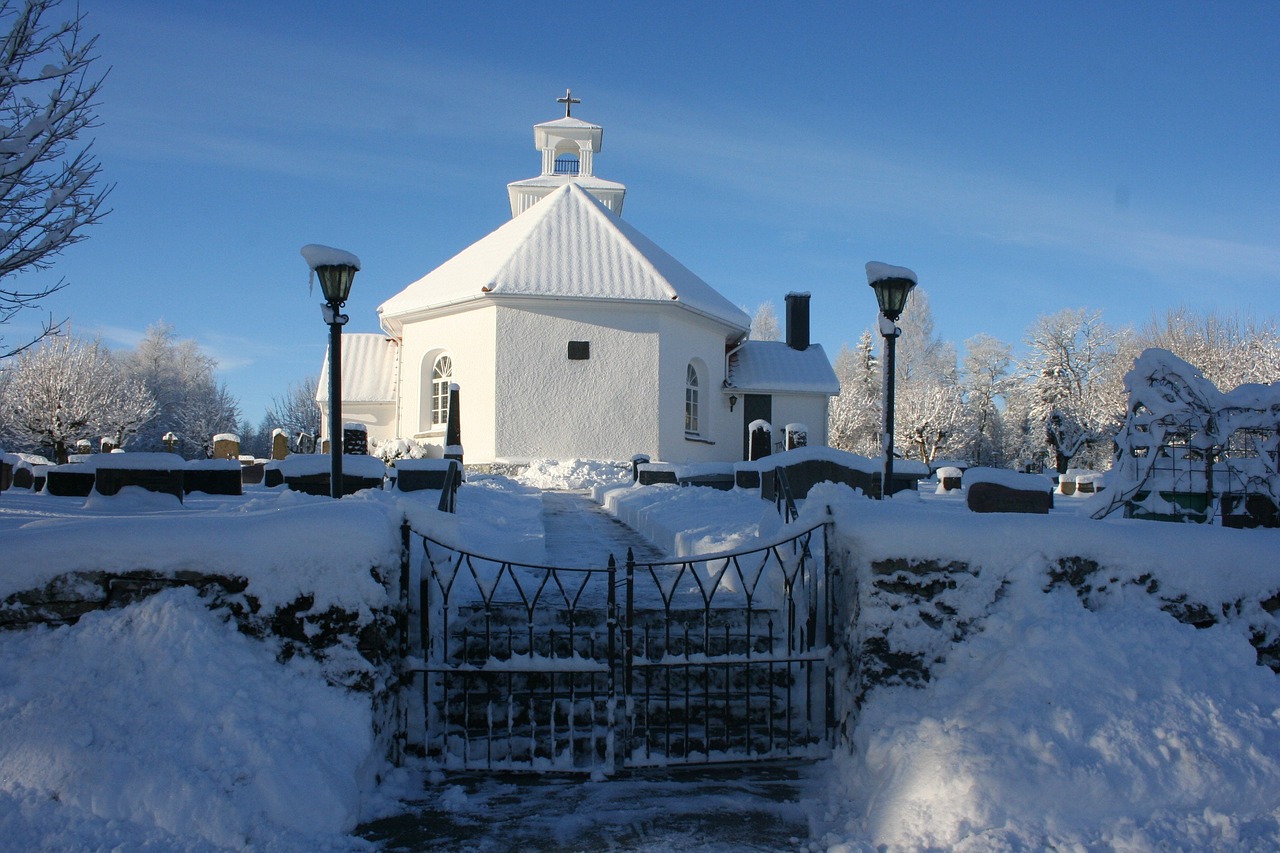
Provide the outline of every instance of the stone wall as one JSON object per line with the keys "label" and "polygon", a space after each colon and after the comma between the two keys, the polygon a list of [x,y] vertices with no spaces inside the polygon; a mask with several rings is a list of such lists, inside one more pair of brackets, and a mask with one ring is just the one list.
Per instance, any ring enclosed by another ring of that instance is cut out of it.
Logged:
{"label": "stone wall", "polygon": [[[159,573],[148,571],[109,572],[77,571],[58,576],[41,588],[14,593],[0,602],[0,630],[73,624],[88,612],[123,607],[174,586],[194,587],[211,610],[234,622],[245,635],[277,644],[276,658],[282,662],[299,655],[316,660],[328,684],[368,695],[373,709],[374,736],[393,760],[400,745],[395,737],[396,699],[401,656],[400,637],[404,627],[395,605],[361,614],[333,607],[319,612],[314,610],[314,595],[304,594],[287,604],[270,610],[247,591],[249,583],[242,577],[194,572]],[[400,566],[370,568],[371,575],[391,591],[390,602],[397,602]]]}
{"label": "stone wall", "polygon": [[[928,560],[884,559],[859,565],[844,554],[846,573],[858,581],[848,598],[851,611],[843,615],[850,627],[848,689],[857,707],[875,687],[897,685],[921,686],[931,680],[932,672],[969,634],[980,629],[983,619],[1002,598],[1008,581],[967,563]],[[1257,662],[1280,674],[1280,592],[1262,601],[1243,600],[1212,606],[1191,600],[1185,595],[1164,594],[1157,580],[1149,574],[1125,581],[1094,560],[1080,557],[1061,557],[1046,566],[1044,593],[1059,587],[1073,588],[1085,608],[1096,609],[1106,596],[1133,585],[1158,599],[1160,608],[1181,622],[1201,628],[1228,622],[1247,636],[1257,652]]]}

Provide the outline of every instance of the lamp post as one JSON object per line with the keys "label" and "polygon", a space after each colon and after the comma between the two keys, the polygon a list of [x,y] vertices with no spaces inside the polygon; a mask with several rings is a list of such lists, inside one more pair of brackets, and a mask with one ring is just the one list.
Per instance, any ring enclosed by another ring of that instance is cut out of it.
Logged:
{"label": "lamp post", "polygon": [[314,276],[319,278],[325,302],[321,307],[324,321],[330,327],[329,354],[329,431],[331,462],[331,496],[336,499],[343,495],[341,417],[341,330],[350,318],[339,311],[348,299],[354,275],[360,268],[360,260],[351,253],[318,244],[309,244],[300,250]]}
{"label": "lamp post", "polygon": [[168,431],[162,436],[162,440],[166,448],[166,452],[173,453],[179,437],[173,431]]}
{"label": "lamp post", "polygon": [[885,368],[883,390],[883,419],[882,448],[884,456],[881,490],[881,499],[891,493],[893,470],[895,379],[896,340],[902,331],[895,325],[902,312],[910,292],[917,284],[916,274],[908,269],[875,262],[868,262],[866,269],[869,284],[875,292],[880,311],[879,328],[884,340]]}

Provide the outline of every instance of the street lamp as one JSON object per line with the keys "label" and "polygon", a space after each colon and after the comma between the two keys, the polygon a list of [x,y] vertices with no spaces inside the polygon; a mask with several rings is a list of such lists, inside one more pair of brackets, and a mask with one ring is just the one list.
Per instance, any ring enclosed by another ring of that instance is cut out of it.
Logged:
{"label": "street lamp", "polygon": [[358,257],[348,252],[317,244],[308,244],[300,250],[314,276],[319,278],[325,302],[321,307],[324,321],[330,328],[329,355],[329,429],[331,464],[331,496],[336,499],[343,495],[341,417],[341,329],[350,319],[339,311],[348,299],[354,275],[361,267]]}
{"label": "street lamp", "polygon": [[895,325],[903,310],[910,291],[917,285],[916,273],[908,269],[875,262],[868,262],[866,269],[869,284],[875,292],[880,311],[879,329],[884,339],[885,366],[883,390],[883,419],[882,448],[884,456],[881,490],[881,499],[891,493],[893,470],[895,375],[896,340],[902,331]]}

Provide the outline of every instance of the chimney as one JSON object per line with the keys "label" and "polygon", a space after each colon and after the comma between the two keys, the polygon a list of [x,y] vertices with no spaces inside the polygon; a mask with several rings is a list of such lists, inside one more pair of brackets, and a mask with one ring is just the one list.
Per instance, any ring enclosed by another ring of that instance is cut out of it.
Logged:
{"label": "chimney", "polygon": [[786,342],[789,347],[802,351],[807,349],[810,345],[809,293],[799,293],[793,292],[787,294],[785,298],[786,314]]}

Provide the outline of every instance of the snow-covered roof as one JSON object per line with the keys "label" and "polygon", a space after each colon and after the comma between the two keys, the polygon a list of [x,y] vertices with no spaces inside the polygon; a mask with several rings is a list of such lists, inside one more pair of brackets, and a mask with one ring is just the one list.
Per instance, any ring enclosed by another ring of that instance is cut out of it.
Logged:
{"label": "snow-covered roof", "polygon": [[814,344],[803,350],[797,350],[780,341],[747,341],[730,357],[726,388],[738,391],[823,393],[834,396],[840,392],[839,382],[821,345]]}
{"label": "snow-covered roof", "polygon": [[584,129],[601,129],[601,126],[576,118],[569,116],[537,124],[534,128],[558,128],[563,129],[567,128]]}
{"label": "snow-covered roof", "polygon": [[571,181],[383,303],[378,309],[385,328],[398,335],[404,321],[417,314],[464,302],[513,296],[671,303],[711,318],[740,333],[749,330],[750,318],[686,267],[591,196],[583,187]]}
{"label": "snow-covered roof", "polygon": [[584,176],[565,174],[555,174],[551,175],[542,175],[509,183],[507,188],[516,187],[557,187],[572,183],[589,190],[601,190],[625,192],[627,186],[619,182],[609,180],[594,176]]}
{"label": "snow-covered roof", "polygon": [[[343,334],[342,351],[342,397],[344,401],[357,402],[394,402],[396,398],[395,378],[396,356],[396,343],[381,334]],[[316,398],[318,402],[329,402],[329,353],[326,347]]]}

